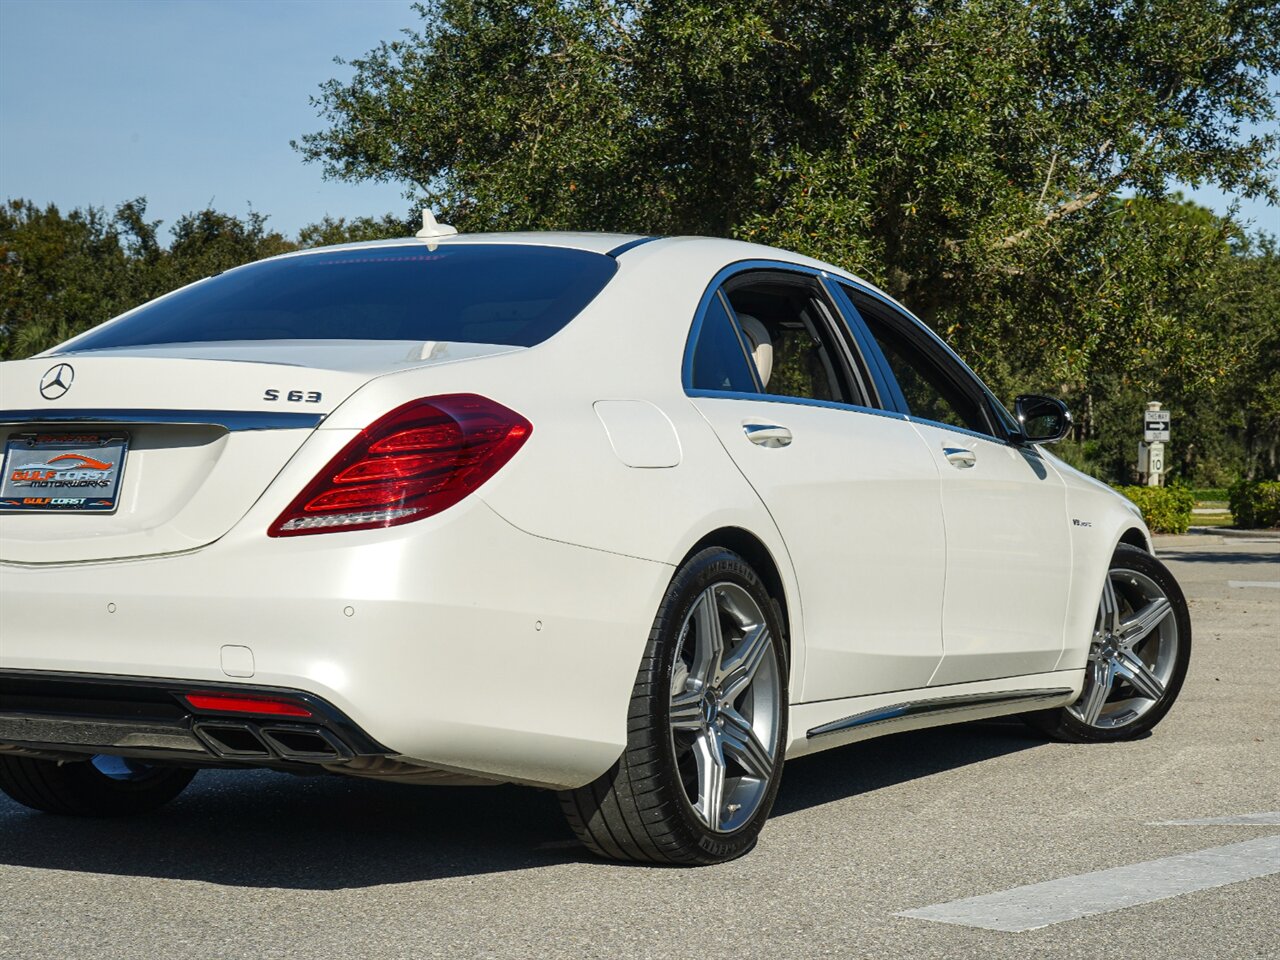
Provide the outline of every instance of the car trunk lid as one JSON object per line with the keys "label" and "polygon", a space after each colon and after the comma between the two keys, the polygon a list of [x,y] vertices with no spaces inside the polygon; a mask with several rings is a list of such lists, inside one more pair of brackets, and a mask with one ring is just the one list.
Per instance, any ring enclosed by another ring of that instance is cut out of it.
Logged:
{"label": "car trunk lid", "polygon": [[66,563],[138,557],[196,549],[222,536],[243,516],[329,412],[372,378],[407,368],[467,360],[520,348],[456,343],[329,341],[188,344],[62,354],[5,364],[0,389],[0,450],[7,451],[0,497],[0,562]]}

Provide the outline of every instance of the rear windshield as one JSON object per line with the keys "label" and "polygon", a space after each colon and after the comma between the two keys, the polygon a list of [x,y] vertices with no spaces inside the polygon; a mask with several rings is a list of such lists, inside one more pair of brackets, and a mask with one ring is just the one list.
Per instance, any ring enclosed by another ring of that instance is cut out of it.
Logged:
{"label": "rear windshield", "polygon": [[232,270],[146,305],[125,318],[90,332],[68,349],[76,351],[191,342],[343,339],[437,341],[532,346],[557,333],[599,293],[616,271],[616,260],[601,254],[564,248],[516,245],[441,245],[432,250],[425,247],[401,246],[319,253],[263,262]]}

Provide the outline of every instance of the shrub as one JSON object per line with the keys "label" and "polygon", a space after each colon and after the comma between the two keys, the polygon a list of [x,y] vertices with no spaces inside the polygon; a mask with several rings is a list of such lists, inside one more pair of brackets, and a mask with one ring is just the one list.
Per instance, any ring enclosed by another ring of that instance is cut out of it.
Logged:
{"label": "shrub", "polygon": [[1123,495],[1139,507],[1146,523],[1152,532],[1181,534],[1186,532],[1189,527],[1196,496],[1189,488],[1179,486],[1163,487],[1127,486],[1115,488]]}
{"label": "shrub", "polygon": [[1249,528],[1280,527],[1280,482],[1267,482],[1251,481],[1242,479],[1233,484],[1229,491],[1229,503],[1234,522],[1237,527]]}

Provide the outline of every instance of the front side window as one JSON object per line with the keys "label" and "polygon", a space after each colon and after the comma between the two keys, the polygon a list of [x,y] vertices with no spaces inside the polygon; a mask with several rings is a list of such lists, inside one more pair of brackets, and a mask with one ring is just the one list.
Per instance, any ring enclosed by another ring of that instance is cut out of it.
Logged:
{"label": "front side window", "polygon": [[886,306],[850,287],[844,287],[845,292],[855,304],[861,317],[884,357],[913,417],[953,426],[988,435],[994,435],[981,396],[958,366],[922,347],[917,337],[911,336],[909,321],[894,316]]}
{"label": "front side window", "polygon": [[432,341],[534,346],[565,327],[603,288],[615,274],[617,262],[606,255],[566,248],[508,244],[445,244],[436,247],[400,245],[316,253],[260,262],[232,270],[148,304],[116,322],[89,332],[68,349],[76,351],[195,342],[289,340],[379,340]]}

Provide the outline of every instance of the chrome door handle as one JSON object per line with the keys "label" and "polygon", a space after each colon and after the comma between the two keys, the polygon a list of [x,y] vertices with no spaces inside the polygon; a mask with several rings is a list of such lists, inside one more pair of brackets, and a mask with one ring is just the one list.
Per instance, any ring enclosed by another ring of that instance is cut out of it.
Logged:
{"label": "chrome door handle", "polygon": [[785,427],[779,425],[744,422],[742,426],[745,434],[750,441],[758,445],[771,448],[785,447],[791,443],[793,438],[791,431]]}
{"label": "chrome door handle", "polygon": [[976,455],[970,450],[965,448],[951,447],[943,447],[944,455],[950,464],[960,469],[965,469],[970,468],[976,465]]}

